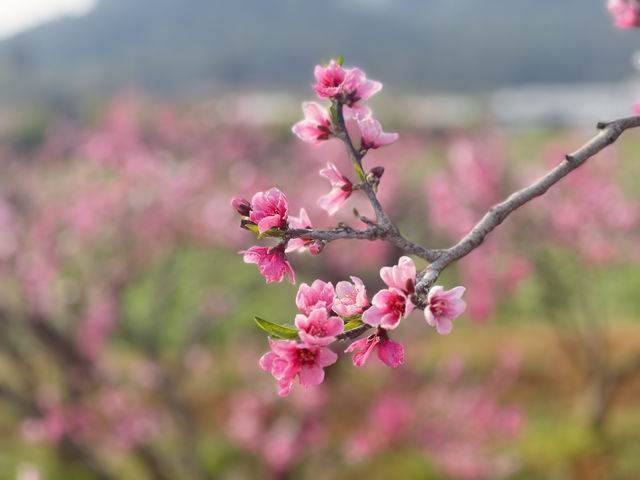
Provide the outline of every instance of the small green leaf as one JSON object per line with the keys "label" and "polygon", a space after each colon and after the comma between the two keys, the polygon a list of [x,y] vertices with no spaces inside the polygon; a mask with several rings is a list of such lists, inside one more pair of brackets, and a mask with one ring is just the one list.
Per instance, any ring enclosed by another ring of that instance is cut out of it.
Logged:
{"label": "small green leaf", "polygon": [[362,167],[359,162],[354,162],[354,166],[359,178],[362,182],[365,182],[366,181],[366,177]]}
{"label": "small green leaf", "polygon": [[356,315],[345,319],[346,321],[344,328],[345,333],[346,332],[352,330],[362,325],[363,325],[363,323],[361,319],[362,315]]}
{"label": "small green leaf", "polygon": [[298,338],[298,330],[283,325],[279,325],[260,318],[258,317],[254,317],[254,321],[256,322],[258,326],[266,332],[272,337],[276,339],[294,340]]}
{"label": "small green leaf", "polygon": [[336,63],[337,63],[341,66],[342,66],[344,61],[344,58],[341,54],[336,61]]}
{"label": "small green leaf", "polygon": [[[283,236],[285,232],[279,229],[272,228],[261,234],[259,233],[257,238],[259,239],[265,237],[281,237]],[[253,230],[257,232],[257,227],[256,230]]]}
{"label": "small green leaf", "polygon": [[259,233],[259,229],[257,225],[253,223],[245,223],[243,227],[252,231],[257,234],[258,239],[265,237],[279,237],[277,238],[283,237],[285,232],[283,230],[272,228],[263,233]]}

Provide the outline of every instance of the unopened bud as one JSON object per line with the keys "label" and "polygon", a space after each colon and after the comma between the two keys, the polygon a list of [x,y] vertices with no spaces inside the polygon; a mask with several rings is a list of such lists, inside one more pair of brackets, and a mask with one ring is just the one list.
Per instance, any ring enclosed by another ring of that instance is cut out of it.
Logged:
{"label": "unopened bud", "polygon": [[240,215],[245,216],[249,216],[250,214],[251,206],[249,202],[245,199],[239,197],[235,197],[231,203],[233,207]]}
{"label": "unopened bud", "polygon": [[313,255],[317,255],[323,251],[325,244],[325,242],[321,240],[315,240],[308,246],[309,252]]}
{"label": "unopened bud", "polygon": [[380,166],[375,166],[377,167],[373,167],[370,171],[369,174],[374,176],[378,178],[378,179],[381,178],[384,172],[384,167]]}

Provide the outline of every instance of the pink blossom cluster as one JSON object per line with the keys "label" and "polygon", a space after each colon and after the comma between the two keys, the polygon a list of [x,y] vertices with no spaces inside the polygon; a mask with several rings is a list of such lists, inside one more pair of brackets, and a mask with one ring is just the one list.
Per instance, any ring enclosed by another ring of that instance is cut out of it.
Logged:
{"label": "pink blossom cluster", "polygon": [[[295,322],[300,341],[290,340],[273,341],[269,338],[271,350],[260,359],[260,366],[271,373],[278,382],[280,396],[288,395],[296,378],[304,387],[317,386],[324,380],[323,368],[337,362],[337,355],[327,346],[336,341],[350,321],[356,321],[356,325],[365,324],[376,328],[375,333],[354,342],[346,349],[345,353],[355,352],[352,359],[355,366],[363,366],[372,352],[376,351],[379,359],[388,366],[396,368],[404,363],[404,349],[400,344],[389,339],[388,331],[397,328],[401,319],[407,317],[414,308],[411,298],[415,288],[416,272],[413,260],[406,256],[400,258],[398,265],[381,268],[380,275],[389,288],[378,291],[369,304],[364,283],[357,277],[351,276],[352,282],[341,281],[334,287],[331,283],[315,280],[311,286],[304,283],[300,285],[296,299],[296,303],[301,313],[296,315]],[[435,327],[440,334],[450,334],[453,320],[464,311],[466,304],[461,298],[465,288],[459,286],[447,292],[439,285],[430,290],[424,310],[425,319],[428,324]]]}
{"label": "pink blossom cluster", "polygon": [[347,451],[352,459],[363,461],[383,452],[405,444],[410,446],[421,445],[436,468],[449,478],[464,480],[476,480],[502,478],[512,474],[518,467],[517,459],[512,454],[491,448],[499,444],[505,444],[517,436],[522,427],[522,415],[519,410],[502,404],[501,397],[513,382],[517,372],[517,358],[511,353],[505,352],[489,378],[481,383],[470,382],[464,372],[464,363],[452,362],[441,367],[434,380],[423,387],[416,389],[410,384],[403,384],[399,379],[381,395],[373,396],[368,415],[361,426],[353,429],[347,441]]}
{"label": "pink blossom cluster", "polygon": [[282,402],[277,402],[272,396],[247,392],[236,393],[231,399],[231,408],[227,425],[231,438],[244,449],[258,456],[268,471],[275,477],[283,475],[306,455],[322,447],[327,437],[325,422],[320,414],[327,402],[326,393],[323,389],[296,392],[286,404],[286,408],[282,408]]}
{"label": "pink blossom cluster", "polygon": [[[352,329],[362,326],[376,328],[374,333],[351,344],[344,352],[354,352],[353,363],[361,367],[375,349],[382,363],[395,368],[404,363],[404,351],[401,345],[389,339],[388,331],[398,328],[401,319],[407,317],[415,307],[414,301],[416,270],[412,258],[400,257],[398,265],[381,268],[380,275],[388,288],[378,291],[369,305],[363,281],[352,275],[352,282],[339,282],[337,286],[316,279],[311,286],[301,284],[296,300],[301,313],[295,317],[295,327],[298,339],[272,332],[277,340],[269,339],[271,350],[260,358],[260,366],[271,373],[278,382],[280,396],[288,395],[296,378],[306,387],[319,385],[324,379],[324,368],[336,362],[338,356],[327,347],[341,337],[347,325]],[[377,190],[384,168],[374,166],[366,176],[360,161],[368,152],[396,141],[399,135],[384,133],[379,122],[371,117],[371,109],[358,102],[368,99],[382,88],[382,84],[367,79],[365,74],[357,68],[344,69],[341,61],[332,61],[326,66],[316,66],[314,88],[320,98],[329,98],[331,105],[328,110],[314,102],[305,102],[302,107],[306,118],[294,125],[293,132],[304,141],[316,145],[334,136],[344,142],[357,174],[363,184],[355,185],[330,162],[319,172],[331,182],[331,191],[319,198],[317,204],[331,214],[335,213],[355,190],[364,189],[370,192]],[[241,226],[258,234],[258,239],[264,236],[280,239],[275,246],[267,247],[256,246],[240,251],[246,263],[255,263],[267,282],[281,282],[286,272],[292,284],[295,280],[294,273],[285,253],[306,248],[314,255],[323,250],[324,242],[312,238],[313,227],[305,209],[301,209],[299,218],[289,217],[289,204],[284,194],[275,187],[267,191],[256,193],[250,201],[237,197],[232,200],[232,206],[242,218]],[[441,334],[450,334],[453,320],[465,310],[466,304],[461,298],[465,288],[459,286],[449,291],[437,286],[432,288],[425,302],[419,302],[418,306],[424,309],[426,322]],[[360,135],[359,147],[353,145],[344,119],[356,122]],[[291,230],[310,230],[308,238]]]}
{"label": "pink blossom cluster", "polygon": [[637,0],[608,0],[607,7],[609,11],[613,15],[616,26],[622,29],[637,27],[640,23],[640,4],[638,4]]}
{"label": "pink blossom cluster", "polygon": [[[381,83],[367,79],[365,74],[357,68],[345,69],[338,61],[333,60],[326,66],[316,66],[314,71],[317,82],[313,87],[320,98],[328,98],[332,103],[332,107],[328,110],[315,102],[303,102],[304,119],[293,126],[292,130],[303,141],[313,144],[318,144],[330,138],[345,134],[347,132],[340,132],[331,113],[337,114],[336,105],[343,105],[345,118],[355,122],[360,136],[360,140],[358,149],[363,156],[367,151],[379,148],[394,142],[399,138],[397,133],[383,133],[381,123],[372,117],[371,109],[359,102],[368,99],[383,88]],[[333,163],[328,162],[326,167],[319,172],[330,181],[332,190],[318,200],[318,205],[331,214],[335,213],[353,191],[354,186],[348,178],[341,174]]]}

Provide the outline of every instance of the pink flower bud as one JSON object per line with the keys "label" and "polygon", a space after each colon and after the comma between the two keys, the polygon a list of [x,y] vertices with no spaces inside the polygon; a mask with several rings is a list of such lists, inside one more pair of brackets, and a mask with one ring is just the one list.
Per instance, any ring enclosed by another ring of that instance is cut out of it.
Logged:
{"label": "pink flower bud", "polygon": [[241,215],[247,217],[250,215],[251,206],[248,200],[238,197],[232,199],[231,203],[233,208]]}
{"label": "pink flower bud", "polygon": [[309,252],[313,255],[317,255],[321,253],[323,250],[325,246],[325,242],[321,240],[314,240],[313,242],[309,244],[308,249],[309,247]]}

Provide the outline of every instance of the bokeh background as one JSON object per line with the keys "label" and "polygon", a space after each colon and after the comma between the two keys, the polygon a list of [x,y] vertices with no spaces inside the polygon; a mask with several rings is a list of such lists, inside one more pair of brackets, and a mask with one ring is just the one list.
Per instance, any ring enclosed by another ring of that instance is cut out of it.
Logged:
{"label": "bokeh background", "polygon": [[[384,165],[380,200],[406,236],[434,248],[445,247],[467,232],[487,208],[545,171],[593,135],[595,122],[631,114],[631,105],[640,101],[640,82],[636,70],[640,33],[615,29],[603,1],[555,0],[327,0],[321,3],[296,0],[110,0],[68,2],[40,0],[27,7],[0,5],[0,346],[0,478],[23,480],[112,479],[438,479],[632,479],[640,477],[640,189],[640,137],[633,130],[549,192],[514,214],[479,249],[445,272],[440,282],[447,288],[463,284],[469,306],[449,336],[437,336],[415,312],[393,336],[405,346],[406,364],[395,371],[374,360],[357,369],[346,354],[328,370],[324,385],[308,391],[296,384],[290,397],[280,398],[273,378],[256,364],[269,344],[252,319],[254,315],[279,323],[294,323],[296,284],[267,284],[236,252],[257,243],[252,233],[241,229],[229,200],[277,186],[287,194],[294,215],[304,206],[316,227],[331,227],[341,220],[358,227],[352,208],[369,215],[367,204],[356,198],[332,218],[314,204],[330,187],[317,173],[330,160],[346,173],[350,162],[338,143],[309,146],[293,136],[291,126],[302,117],[300,101],[313,99],[313,66],[340,55],[386,86],[370,103],[386,131],[400,132],[400,141],[367,155],[366,166]],[[381,285],[379,267],[395,264],[401,253],[381,243],[341,241],[328,245],[320,256],[291,255],[298,282],[347,280],[350,274],[364,278],[370,298]]]}

